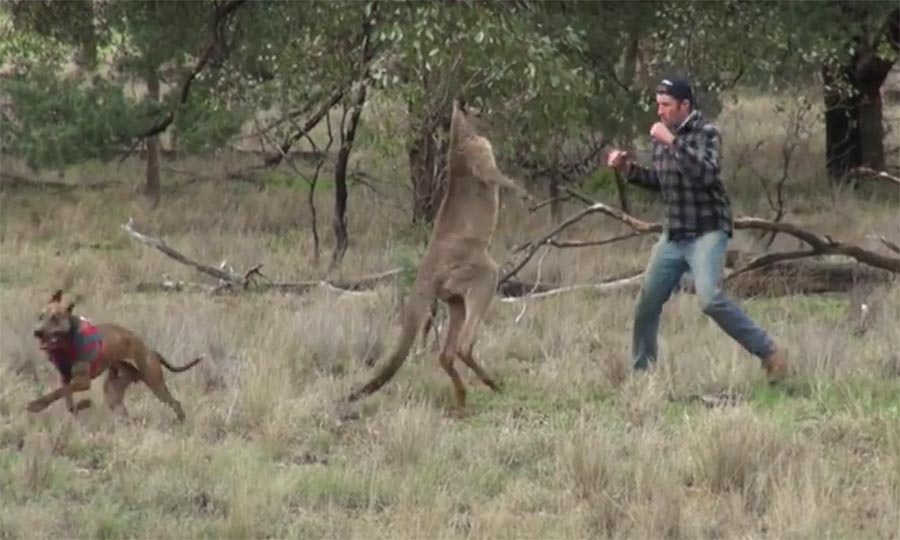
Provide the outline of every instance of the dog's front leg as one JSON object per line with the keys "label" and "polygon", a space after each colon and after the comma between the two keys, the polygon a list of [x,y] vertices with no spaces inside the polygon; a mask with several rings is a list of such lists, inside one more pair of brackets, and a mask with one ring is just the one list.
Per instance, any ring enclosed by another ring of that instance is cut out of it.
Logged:
{"label": "dog's front leg", "polygon": [[[80,362],[73,365],[72,375],[72,379],[59,388],[31,402],[27,406],[27,411],[34,413],[39,412],[45,409],[58,399],[65,398],[68,410],[74,412],[84,407],[81,401],[77,405],[73,403],[73,393],[77,391],[85,391],[89,390],[91,382],[87,363]],[[90,400],[87,400],[89,407]]]}
{"label": "dog's front leg", "polygon": [[53,391],[30,402],[27,406],[27,411],[34,413],[39,412],[47,408],[54,402],[62,397],[66,397],[67,401],[71,400],[71,392],[69,384],[66,384],[61,387]]}
{"label": "dog's front leg", "polygon": [[[82,391],[90,389],[90,383],[89,378],[86,382],[81,380],[73,379],[72,382],[57,389],[29,403],[27,407],[28,411],[34,413],[39,412],[45,409],[58,399],[65,398],[68,409],[73,412],[76,407],[72,395],[76,391]],[[78,409],[85,408],[79,401]]]}

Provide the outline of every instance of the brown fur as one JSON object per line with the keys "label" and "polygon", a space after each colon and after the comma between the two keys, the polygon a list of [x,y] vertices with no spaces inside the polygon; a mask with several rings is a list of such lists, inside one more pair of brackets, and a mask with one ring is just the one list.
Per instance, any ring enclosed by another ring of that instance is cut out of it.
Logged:
{"label": "brown fur", "polygon": [[[125,391],[130,383],[143,381],[159,399],[173,409],[179,421],[183,421],[185,415],[179,402],[172,396],[165,383],[162,367],[174,372],[183,372],[200,362],[202,358],[197,358],[184,366],[172,366],[156,351],[146,346],[134,333],[123,327],[113,324],[96,324],[103,342],[98,375],[107,372],[104,384],[104,394],[106,405],[127,415],[123,402]],[[55,293],[41,314],[34,334],[41,342],[43,348],[52,347],[56,340],[69,339],[74,329],[81,321],[73,312],[75,302],[70,299],[63,301],[61,289]],[[88,362],[81,361],[73,364],[70,381],[62,383],[61,387],[29,403],[27,409],[31,412],[40,412],[59,399],[65,399],[68,410],[74,413],[92,405],[89,399],[74,403],[73,393],[90,390],[91,380]]]}
{"label": "brown fur", "polygon": [[348,397],[351,402],[377,391],[393,377],[405,360],[436,297],[448,305],[449,321],[445,342],[440,354],[440,363],[454,385],[458,410],[464,410],[466,393],[453,362],[460,360],[475,372],[481,381],[497,392],[498,386],[476,361],[472,354],[477,327],[494,296],[498,282],[498,267],[488,252],[497,223],[500,187],[511,188],[527,197],[527,193],[498,170],[490,141],[476,133],[471,124],[472,118],[454,102],[450,128],[448,188],[436,218],[428,247],[401,315],[401,335],[395,349],[371,380]]}

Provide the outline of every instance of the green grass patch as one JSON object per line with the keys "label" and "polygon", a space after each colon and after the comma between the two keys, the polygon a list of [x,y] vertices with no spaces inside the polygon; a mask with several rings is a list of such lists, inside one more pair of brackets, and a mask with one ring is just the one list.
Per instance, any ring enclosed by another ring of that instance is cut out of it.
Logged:
{"label": "green grass patch", "polygon": [[846,316],[848,304],[847,295],[831,294],[821,294],[817,295],[794,295],[789,297],[773,298],[758,297],[741,303],[751,318],[761,318],[773,314],[780,317],[786,312],[790,313],[792,318],[800,320],[813,320],[822,322],[835,323],[841,322]]}
{"label": "green grass patch", "polygon": [[386,507],[394,503],[397,497],[394,482],[381,476],[378,471],[358,471],[348,464],[336,461],[325,466],[316,466],[305,469],[299,474],[291,491],[293,502],[305,507],[310,507],[322,510],[334,506],[350,510],[360,510]]}

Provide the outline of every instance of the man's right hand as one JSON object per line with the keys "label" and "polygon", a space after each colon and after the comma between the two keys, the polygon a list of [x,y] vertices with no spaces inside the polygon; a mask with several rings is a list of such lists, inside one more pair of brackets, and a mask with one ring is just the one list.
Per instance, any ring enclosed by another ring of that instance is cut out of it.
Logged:
{"label": "man's right hand", "polygon": [[628,152],[621,150],[612,150],[607,157],[607,165],[622,174],[627,174],[630,168],[631,163],[630,160],[630,156]]}

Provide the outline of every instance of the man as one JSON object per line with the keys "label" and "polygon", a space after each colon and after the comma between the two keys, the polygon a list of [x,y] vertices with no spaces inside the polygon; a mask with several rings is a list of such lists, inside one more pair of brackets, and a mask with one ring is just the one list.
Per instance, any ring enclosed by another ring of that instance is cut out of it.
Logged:
{"label": "man", "polygon": [[653,150],[652,169],[633,163],[627,151],[613,150],[609,155],[607,164],[620,172],[629,182],[654,191],[660,191],[666,203],[664,230],[650,257],[635,310],[632,349],[635,370],[645,370],[657,357],[657,337],[662,309],[685,271],[691,270],[702,311],[750,353],[759,357],[770,381],[782,380],[786,372],[786,353],[721,290],[721,281],[727,244],[733,233],[731,204],[721,177],[720,156],[720,135],[718,129],[697,111],[690,83],[684,78],[663,79],[656,90],[659,121],[650,128]]}

